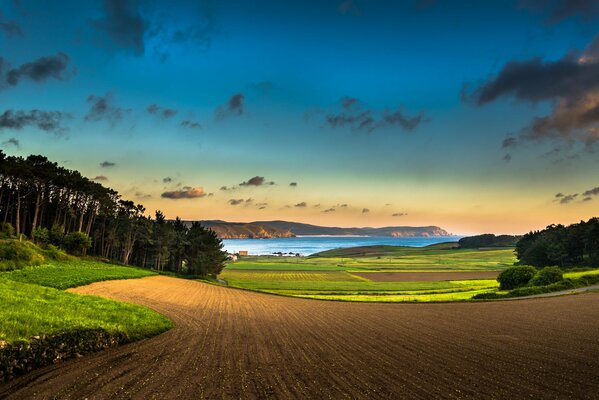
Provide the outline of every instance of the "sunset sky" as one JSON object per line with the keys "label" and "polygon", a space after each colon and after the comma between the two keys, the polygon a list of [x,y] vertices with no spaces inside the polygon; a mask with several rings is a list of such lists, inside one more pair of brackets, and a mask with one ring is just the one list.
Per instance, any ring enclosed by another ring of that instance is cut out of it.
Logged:
{"label": "sunset sky", "polygon": [[570,223],[599,214],[599,15],[599,1],[523,0],[484,2],[437,0],[403,1],[358,0],[332,1],[165,1],[154,0],[56,1],[0,0],[0,144],[7,154],[41,154],[119,191],[124,197],[144,204],[149,212],[160,209],[170,218],[246,221],[279,219],[338,226],[437,225],[453,233],[521,233],[553,223]]}

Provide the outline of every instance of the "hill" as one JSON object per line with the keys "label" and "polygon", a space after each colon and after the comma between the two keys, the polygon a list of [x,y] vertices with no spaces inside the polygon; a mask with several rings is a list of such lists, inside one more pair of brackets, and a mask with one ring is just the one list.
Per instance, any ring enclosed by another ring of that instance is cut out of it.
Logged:
{"label": "hill", "polygon": [[[221,239],[268,238],[279,238],[312,235],[324,235],[339,236],[346,235],[369,236],[414,237],[449,236],[451,234],[439,227],[435,226],[416,227],[404,226],[393,226],[378,228],[367,227],[361,228],[354,227],[350,228],[320,226],[308,224],[276,220],[277,221],[258,221],[246,223],[234,222],[228,222],[220,220],[206,220],[200,222],[205,226],[215,231]],[[184,223],[191,224],[191,220]]]}

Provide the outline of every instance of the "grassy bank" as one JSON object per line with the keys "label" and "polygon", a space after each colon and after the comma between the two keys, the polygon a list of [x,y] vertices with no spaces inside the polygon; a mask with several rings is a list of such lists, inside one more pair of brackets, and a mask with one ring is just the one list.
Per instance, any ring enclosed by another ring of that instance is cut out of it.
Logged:
{"label": "grassy bank", "polygon": [[148,276],[156,275],[156,273],[148,270],[132,267],[115,265],[90,259],[75,259],[63,261],[53,261],[37,266],[26,267],[21,269],[3,273],[0,275],[8,279],[19,282],[28,283],[59,289],[64,289],[89,284],[95,282],[108,280],[140,278]]}
{"label": "grassy bank", "polygon": [[1,259],[0,272],[0,358],[0,381],[59,360],[107,348],[114,345],[153,336],[171,328],[173,324],[167,318],[145,307],[96,297],[68,293],[61,290],[104,280],[140,278],[157,274],[152,271],[106,263],[98,260],[72,257],[55,248],[43,249],[28,241],[5,240],[0,242],[0,255],[9,259]]}
{"label": "grassy bank", "polygon": [[114,301],[93,296],[83,296],[33,284],[17,282],[6,279],[0,278],[0,325],[0,338],[10,344],[22,341],[28,341],[32,336],[47,335],[52,335],[72,330],[101,328],[110,333],[122,333],[132,340],[136,340],[155,335],[169,329],[172,325],[168,319],[153,311],[142,306]]}

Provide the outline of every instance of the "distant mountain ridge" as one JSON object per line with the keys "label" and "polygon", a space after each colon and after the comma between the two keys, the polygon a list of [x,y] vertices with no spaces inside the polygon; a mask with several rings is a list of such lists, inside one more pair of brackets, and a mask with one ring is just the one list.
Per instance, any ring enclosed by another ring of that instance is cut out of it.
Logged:
{"label": "distant mountain ridge", "polygon": [[[372,236],[409,237],[429,237],[450,236],[452,235],[440,227],[434,226],[415,227],[407,226],[393,226],[378,228],[367,227],[361,228],[356,228],[328,227],[294,222],[282,221],[278,220],[274,221],[258,221],[246,223],[238,222],[228,222],[220,220],[203,220],[201,224],[215,231],[221,239],[241,239],[254,238],[258,239],[275,238],[282,238],[309,235],[349,235]],[[184,221],[189,225],[192,221]]]}

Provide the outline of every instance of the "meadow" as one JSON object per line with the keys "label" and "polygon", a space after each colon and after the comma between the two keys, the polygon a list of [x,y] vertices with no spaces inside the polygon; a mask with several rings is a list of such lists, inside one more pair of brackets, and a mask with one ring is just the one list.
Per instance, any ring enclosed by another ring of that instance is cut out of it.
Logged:
{"label": "meadow", "polygon": [[27,342],[34,336],[49,335],[61,335],[89,329],[102,329],[110,334],[123,335],[130,341],[154,335],[172,327],[171,321],[148,308],[90,296],[83,296],[64,292],[65,289],[105,280],[140,278],[157,274],[151,271],[106,263],[99,260],[73,257],[56,250],[51,252],[26,241],[4,240],[0,242],[0,248],[9,249],[5,253],[13,256],[13,270],[0,273],[0,326],[0,340],[8,344]]}
{"label": "meadow", "polygon": [[[331,250],[308,257],[286,257],[266,256],[244,257],[228,265],[220,276],[229,286],[275,294],[318,299],[373,302],[409,302],[457,301],[470,300],[475,294],[496,291],[498,287],[496,280],[489,277],[514,264],[516,260],[512,248],[474,249],[458,249],[454,243],[445,243],[419,248],[412,247],[374,246]],[[464,274],[471,275],[470,279],[463,279]]]}

